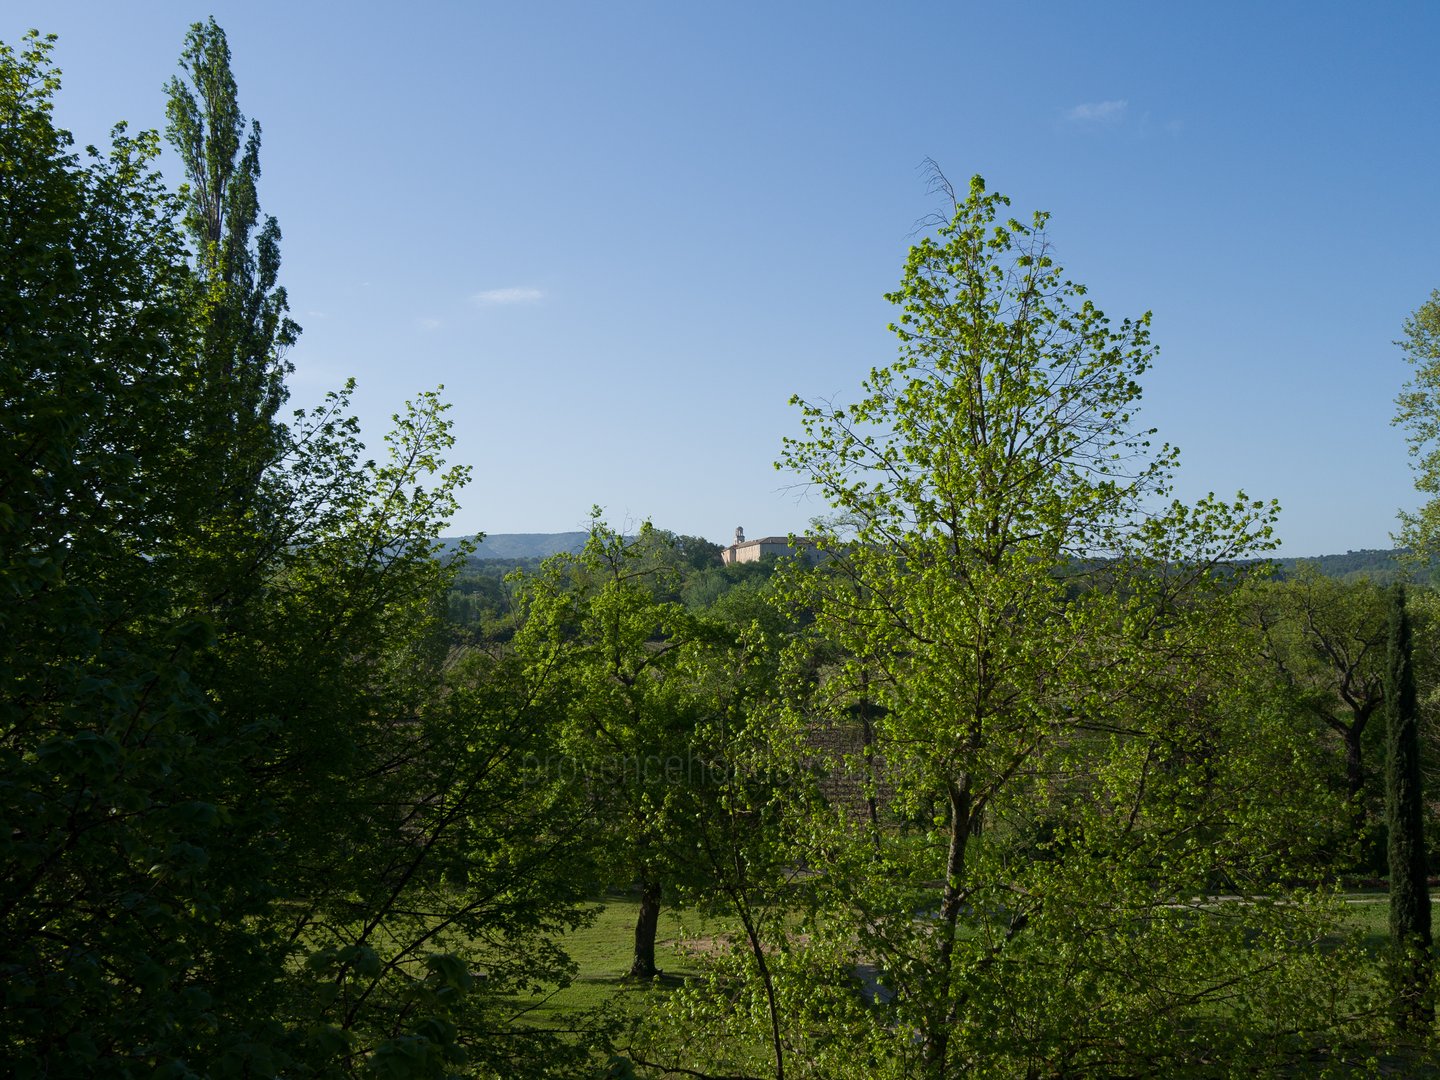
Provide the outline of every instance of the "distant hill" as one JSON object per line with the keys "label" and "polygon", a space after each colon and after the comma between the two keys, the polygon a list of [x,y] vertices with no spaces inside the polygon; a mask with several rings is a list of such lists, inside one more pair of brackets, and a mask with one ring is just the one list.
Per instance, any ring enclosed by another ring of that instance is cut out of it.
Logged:
{"label": "distant hill", "polygon": [[[1310,558],[1288,558],[1271,560],[1276,568],[1276,577],[1282,579],[1294,575],[1302,563],[1312,565],[1324,576],[1345,580],[1367,579],[1383,585],[1395,580],[1400,573],[1400,557],[1406,553],[1399,549],[1363,549],[1348,551],[1344,554],[1323,555]],[[1435,566],[1431,566],[1415,576],[1421,582],[1434,579]]]}
{"label": "distant hill", "polygon": [[[1384,585],[1395,579],[1400,572],[1399,557],[1404,553],[1398,549],[1363,549],[1306,558],[1281,558],[1273,560],[1276,578],[1282,579],[1295,575],[1301,563],[1314,565],[1325,576],[1347,580],[1368,579]],[[558,553],[578,553],[583,548],[588,535],[584,530],[558,533],[497,533],[488,535],[471,558],[480,561],[514,561],[545,558]],[[450,551],[464,537],[441,537],[444,551]],[[1422,581],[1431,580],[1434,568],[1416,576]]]}
{"label": "distant hill", "polygon": [[[488,534],[471,557],[476,560],[503,560],[508,561],[543,558],[560,553],[576,553],[583,549],[589,533],[582,531],[557,533]],[[464,537],[442,537],[441,542],[448,553]]]}

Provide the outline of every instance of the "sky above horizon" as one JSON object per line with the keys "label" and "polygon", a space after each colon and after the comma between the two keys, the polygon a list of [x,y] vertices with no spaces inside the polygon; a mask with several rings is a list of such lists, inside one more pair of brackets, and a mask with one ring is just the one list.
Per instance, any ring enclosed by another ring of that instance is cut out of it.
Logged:
{"label": "sky above horizon", "polygon": [[451,532],[558,532],[584,528],[593,503],[621,528],[649,518],[658,526],[727,543],[739,524],[752,536],[799,531],[828,508],[774,468],[782,438],[800,431],[790,396],[853,400],[866,373],[896,357],[889,303],[918,221],[939,208],[921,167],[931,157],[959,187],[979,172],[1021,218],[1045,208],[1058,261],[1114,321],[1152,310],[1159,361],[1146,377],[1142,418],[1182,450],[1178,497],[1237,491],[1280,501],[1282,554],[1302,556],[1389,545],[1397,509],[1417,505],[1402,434],[1389,423],[1408,370],[1396,345],[1405,317],[1440,287],[1437,101],[1440,5],[1421,3],[1156,3],[423,4],[401,15],[393,5],[225,2],[14,0],[0,9],[0,39],[13,46],[30,26],[59,36],[57,122],[84,143],[103,143],[114,121],[163,129],[165,93],[189,23],[212,14],[227,32],[243,111],[263,124],[261,203],[284,230],[282,280],[304,333],[294,351],[293,403],[308,406],[354,375],[357,408],[372,448],[406,398],[444,383],[457,438],[452,458],[475,469]]}

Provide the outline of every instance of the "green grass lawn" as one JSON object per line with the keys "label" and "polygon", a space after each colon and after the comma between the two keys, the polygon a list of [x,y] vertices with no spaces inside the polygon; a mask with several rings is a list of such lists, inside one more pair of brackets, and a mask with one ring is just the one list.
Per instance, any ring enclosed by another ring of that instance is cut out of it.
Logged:
{"label": "green grass lawn", "polygon": [[626,977],[633,957],[634,931],[639,905],[637,898],[610,894],[597,903],[599,911],[593,924],[565,936],[563,946],[579,967],[574,981],[567,987],[531,997],[514,997],[517,1008],[523,1011],[523,1022],[557,1030],[572,1026],[578,1016],[607,1004],[632,1011],[642,1006],[648,995],[663,992],[700,971],[695,949],[703,947],[706,940],[725,933],[728,927],[692,911],[679,912],[662,908],[657,934],[656,962],[662,973],[654,982],[642,983]]}
{"label": "green grass lawn", "polygon": [[1348,927],[1360,931],[1362,935],[1362,944],[1371,955],[1377,956],[1387,948],[1389,943],[1389,906],[1387,893],[1382,892],[1359,892],[1346,894],[1346,914],[1345,921]]}
{"label": "green grass lawn", "polygon": [[[597,902],[598,915],[592,925],[565,936],[563,945],[579,967],[572,984],[539,995],[513,998],[527,1023],[554,1028],[569,1027],[575,1016],[611,1003],[626,1009],[640,1006],[649,994],[660,992],[701,971],[696,953],[707,941],[734,929],[728,923],[693,912],[662,909],[657,936],[657,963],[663,975],[653,983],[639,983],[626,977],[632,959],[634,927],[639,907],[636,897],[614,893]],[[1355,893],[1347,897],[1346,924],[1361,931],[1366,949],[1377,956],[1388,944],[1388,906],[1384,893]]]}
{"label": "green grass lawn", "polygon": [[[634,896],[611,894],[596,902],[596,918],[591,925],[566,935],[562,944],[579,968],[571,985],[539,994],[511,998],[519,1022],[559,1033],[589,1027],[589,1014],[605,1009],[635,1018],[689,976],[701,974],[700,953],[736,929],[725,920],[690,911],[662,909],[657,936],[656,958],[663,975],[652,982],[637,982],[626,977],[632,960],[634,927],[639,905]],[[1372,957],[1378,958],[1388,945],[1388,903],[1383,892],[1348,894],[1343,923],[1360,933],[1363,946]],[[1382,1076],[1437,1076],[1436,1066],[1426,1055],[1404,1051],[1396,1045],[1374,1046],[1374,1066]]]}
{"label": "green grass lawn", "polygon": [[[1372,956],[1378,956],[1389,947],[1389,900],[1386,891],[1352,891],[1346,894],[1346,912],[1345,921],[1348,926],[1361,932],[1363,945]],[[1440,899],[1440,894],[1432,894],[1432,920],[1440,929],[1440,906],[1435,902]]]}

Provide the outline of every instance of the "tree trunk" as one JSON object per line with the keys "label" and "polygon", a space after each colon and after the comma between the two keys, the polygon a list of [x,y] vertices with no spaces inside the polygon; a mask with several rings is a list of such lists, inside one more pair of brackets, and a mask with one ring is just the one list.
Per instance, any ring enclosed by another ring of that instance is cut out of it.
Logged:
{"label": "tree trunk", "polygon": [[951,972],[960,911],[962,907],[965,858],[971,827],[971,777],[966,773],[958,783],[953,781],[948,784],[950,831],[945,880],[940,911],[940,952],[937,958],[935,977],[936,998],[932,1018],[925,1033],[927,1074],[941,1080],[945,1076],[949,1029],[954,1019],[951,983]]}
{"label": "tree trunk", "polygon": [[1350,808],[1354,841],[1357,846],[1356,857],[1367,870],[1378,870],[1381,857],[1378,839],[1369,827],[1370,821],[1364,797],[1365,777],[1362,754],[1363,724],[1353,722],[1342,730],[1346,759],[1346,782]]}
{"label": "tree trunk", "polygon": [[641,883],[641,901],[635,928],[633,962],[629,973],[632,978],[643,979],[653,979],[658,973],[655,960],[656,939],[661,898],[661,885],[642,876]]}
{"label": "tree trunk", "polygon": [[1346,776],[1347,792],[1354,806],[1358,808],[1359,821],[1363,826],[1364,812],[1362,801],[1364,789],[1364,771],[1362,755],[1362,741],[1363,727],[1353,723],[1344,729],[1343,735],[1346,757]]}
{"label": "tree trunk", "polygon": [[1396,953],[1395,1020],[1400,1031],[1427,1032],[1433,1020],[1433,1005],[1430,999],[1431,912],[1428,891],[1423,829],[1423,809],[1419,753],[1417,697],[1413,670],[1411,634],[1403,585],[1393,588],[1385,688],[1385,708],[1387,725],[1386,806],[1390,879],[1390,930]]}
{"label": "tree trunk", "polygon": [[875,751],[876,735],[869,713],[869,701],[862,697],[860,704],[860,718],[862,726],[862,752],[866,770],[867,808],[874,857],[878,859],[880,854],[880,823],[877,790],[878,776]]}

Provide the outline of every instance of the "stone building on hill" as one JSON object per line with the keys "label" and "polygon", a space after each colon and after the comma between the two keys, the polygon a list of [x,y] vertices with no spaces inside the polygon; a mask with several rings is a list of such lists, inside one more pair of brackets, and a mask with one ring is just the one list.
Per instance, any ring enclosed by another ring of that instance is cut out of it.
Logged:
{"label": "stone building on hill", "polygon": [[796,537],[793,542],[788,536],[770,536],[749,540],[745,538],[743,527],[737,527],[735,534],[735,543],[721,551],[721,562],[726,565],[741,563],[757,562],[766,556],[800,555],[808,561],[814,561],[819,554],[810,538]]}

